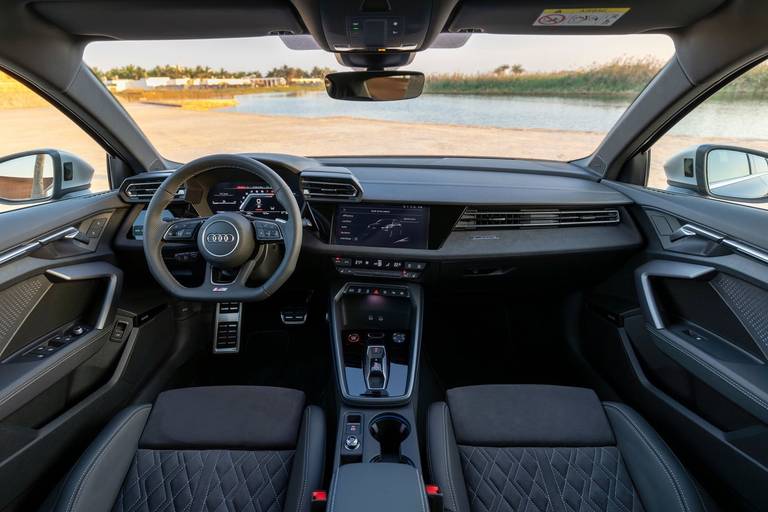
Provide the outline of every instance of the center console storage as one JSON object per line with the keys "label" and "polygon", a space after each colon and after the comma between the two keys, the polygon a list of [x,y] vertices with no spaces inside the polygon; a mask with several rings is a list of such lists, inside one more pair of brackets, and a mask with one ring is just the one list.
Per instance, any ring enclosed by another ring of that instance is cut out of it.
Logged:
{"label": "center console storage", "polygon": [[388,463],[380,464],[351,464],[343,466],[336,471],[329,498],[328,511],[337,512],[357,512],[428,511],[429,507],[421,475],[417,469],[408,465]]}

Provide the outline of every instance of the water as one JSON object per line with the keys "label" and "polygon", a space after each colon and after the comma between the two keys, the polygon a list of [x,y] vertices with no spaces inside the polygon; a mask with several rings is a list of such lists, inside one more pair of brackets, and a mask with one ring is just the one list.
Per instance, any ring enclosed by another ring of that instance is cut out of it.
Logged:
{"label": "water", "polygon": [[[224,110],[247,113],[315,118],[343,116],[414,123],[450,124],[507,128],[524,128],[601,132],[607,132],[630,104],[630,100],[612,100],[588,98],[458,95],[424,95],[416,99],[396,102],[352,102],[333,100],[323,92],[301,93],[269,93],[237,96],[238,105]],[[673,134],[706,137],[726,137],[760,139],[768,139],[768,102],[741,101],[737,102],[710,101],[705,103],[672,130]]]}

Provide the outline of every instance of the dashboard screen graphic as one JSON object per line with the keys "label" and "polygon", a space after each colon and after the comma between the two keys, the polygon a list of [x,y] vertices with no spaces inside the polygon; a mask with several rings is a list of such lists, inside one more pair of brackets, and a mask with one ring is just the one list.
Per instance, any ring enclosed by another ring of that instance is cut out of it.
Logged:
{"label": "dashboard screen graphic", "polygon": [[264,183],[220,182],[211,187],[208,196],[209,206],[214,213],[240,211],[265,217],[286,217],[287,213],[276,199],[272,187]]}
{"label": "dashboard screen graphic", "polygon": [[429,209],[423,206],[413,205],[362,205],[346,206],[340,205],[337,209],[334,229],[335,243],[343,245],[420,249],[426,249],[428,238]]}

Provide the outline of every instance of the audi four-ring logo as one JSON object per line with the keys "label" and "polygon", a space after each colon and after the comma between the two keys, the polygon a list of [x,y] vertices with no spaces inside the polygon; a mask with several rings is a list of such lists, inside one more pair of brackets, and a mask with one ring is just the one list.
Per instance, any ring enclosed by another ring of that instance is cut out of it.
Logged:
{"label": "audi four-ring logo", "polygon": [[235,237],[233,234],[223,233],[210,233],[206,235],[206,241],[210,243],[230,243],[235,242]]}

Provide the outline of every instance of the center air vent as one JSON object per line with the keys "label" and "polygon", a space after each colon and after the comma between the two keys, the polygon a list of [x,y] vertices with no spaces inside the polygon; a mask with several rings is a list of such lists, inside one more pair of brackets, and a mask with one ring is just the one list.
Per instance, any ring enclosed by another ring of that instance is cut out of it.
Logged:
{"label": "center air vent", "polygon": [[305,199],[315,201],[349,202],[362,200],[362,190],[360,185],[351,173],[345,169],[328,171],[305,171],[301,173],[300,180],[301,189]]}
{"label": "center air vent", "polygon": [[529,209],[509,210],[497,208],[488,209],[466,208],[455,228],[457,230],[504,229],[515,229],[565,227],[575,226],[617,224],[620,220],[619,211],[614,209],[567,210],[547,209]]}
{"label": "center air vent", "polygon": [[[164,179],[140,181],[129,181],[124,185],[123,192],[125,198],[131,202],[149,202]],[[176,192],[175,197],[176,200],[184,199],[185,195],[185,190],[183,186]]]}

